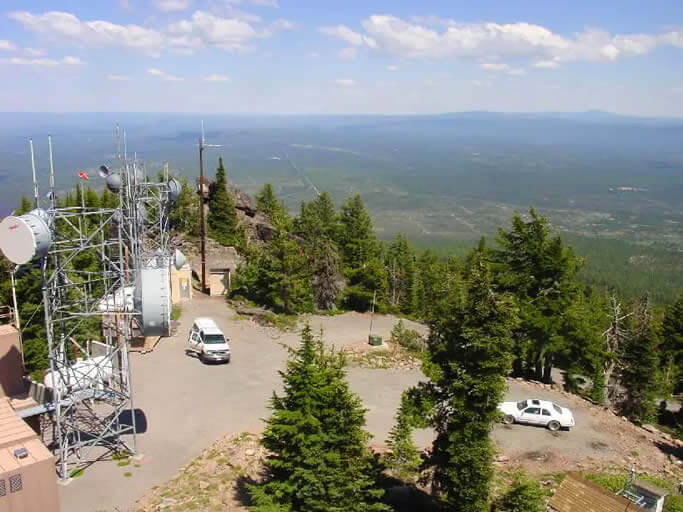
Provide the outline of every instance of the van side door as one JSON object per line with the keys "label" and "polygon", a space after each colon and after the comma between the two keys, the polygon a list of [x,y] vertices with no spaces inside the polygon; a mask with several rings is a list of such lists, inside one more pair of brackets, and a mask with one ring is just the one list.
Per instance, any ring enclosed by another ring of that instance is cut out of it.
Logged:
{"label": "van side door", "polygon": [[193,329],[190,333],[189,341],[190,349],[193,350],[197,351],[201,350],[200,346],[200,342],[201,340],[199,331]]}

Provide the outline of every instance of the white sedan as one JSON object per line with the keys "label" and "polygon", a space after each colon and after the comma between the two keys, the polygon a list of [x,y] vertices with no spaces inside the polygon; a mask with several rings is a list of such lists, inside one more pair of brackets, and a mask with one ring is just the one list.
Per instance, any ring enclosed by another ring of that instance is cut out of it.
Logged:
{"label": "white sedan", "polygon": [[521,423],[546,426],[550,431],[556,431],[562,428],[570,429],[575,426],[575,422],[572,412],[568,409],[549,401],[534,399],[529,399],[516,402],[504,402],[497,407],[503,414],[503,423],[508,424],[517,423]]}

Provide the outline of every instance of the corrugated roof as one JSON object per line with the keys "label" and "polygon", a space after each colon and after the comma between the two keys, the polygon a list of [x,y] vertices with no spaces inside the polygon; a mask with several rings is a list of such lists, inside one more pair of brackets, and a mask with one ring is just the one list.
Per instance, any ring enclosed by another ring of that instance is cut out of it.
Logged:
{"label": "corrugated roof", "polygon": [[584,479],[577,474],[569,473],[549,502],[550,507],[559,512],[616,512],[635,511],[640,510],[635,504],[624,498],[613,494],[594,483]]}
{"label": "corrugated roof", "polygon": [[633,482],[633,486],[641,488],[646,491],[654,495],[661,497],[668,495],[670,492],[659,487],[651,483],[641,480],[636,480]]}

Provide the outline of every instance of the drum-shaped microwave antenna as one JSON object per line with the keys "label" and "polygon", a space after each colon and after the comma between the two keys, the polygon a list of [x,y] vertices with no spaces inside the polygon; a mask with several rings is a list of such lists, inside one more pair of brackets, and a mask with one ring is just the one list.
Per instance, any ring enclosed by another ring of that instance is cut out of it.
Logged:
{"label": "drum-shaped microwave antenna", "polygon": [[174,265],[177,270],[181,270],[185,263],[185,257],[183,253],[179,250],[177,248],[174,253],[174,262],[173,260]]}
{"label": "drum-shaped microwave antenna", "polygon": [[0,222],[0,249],[8,260],[15,264],[24,264],[34,259],[40,258],[46,255],[51,245],[52,237],[48,224],[48,216],[44,210],[37,209],[20,216],[8,216]]}
{"label": "drum-shaped microwave antenna", "polygon": [[165,266],[142,268],[138,273],[135,286],[134,299],[134,305],[138,314],[137,319],[140,330],[144,336],[168,336],[170,329],[170,284],[168,259]]}
{"label": "drum-shaped microwave antenna", "polygon": [[168,200],[174,205],[177,201],[181,191],[181,186],[179,182],[175,178],[171,178],[168,182]]}
{"label": "drum-shaped microwave antenna", "polygon": [[112,170],[111,172],[106,165],[101,165],[97,171],[100,177],[105,178],[106,178],[112,174]]}
{"label": "drum-shaped microwave antenna", "polygon": [[122,185],[122,181],[120,175],[116,174],[111,174],[106,177],[106,185],[109,191],[116,194],[120,191]]}

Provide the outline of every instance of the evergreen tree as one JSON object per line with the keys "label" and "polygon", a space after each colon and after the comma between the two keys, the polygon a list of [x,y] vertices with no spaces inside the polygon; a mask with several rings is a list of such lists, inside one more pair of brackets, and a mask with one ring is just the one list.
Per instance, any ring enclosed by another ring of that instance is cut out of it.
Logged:
{"label": "evergreen tree", "polygon": [[498,416],[497,406],[502,399],[505,386],[505,377],[511,366],[512,331],[518,322],[513,298],[493,292],[488,266],[483,260],[481,253],[477,252],[470,260],[470,266],[466,271],[466,280],[451,289],[448,296],[440,300],[431,317],[430,334],[423,370],[430,381],[419,385],[407,394],[416,409],[421,409],[427,403],[431,411],[422,413],[437,433],[427,465],[433,467],[432,488],[446,505],[463,512],[483,512],[488,509],[489,484],[493,474],[493,460],[494,450],[489,434]]}
{"label": "evergreen tree", "polygon": [[345,271],[351,273],[361,268],[371,259],[379,255],[379,246],[373,231],[371,219],[360,196],[356,195],[342,204],[340,219],[340,225],[337,241]]}
{"label": "evergreen tree", "polygon": [[409,411],[410,405],[408,396],[404,394],[395,418],[395,423],[390,432],[387,442],[390,451],[384,456],[384,461],[388,468],[394,472],[403,481],[409,481],[416,482],[418,478],[421,461],[420,453],[412,438],[412,431],[415,426],[411,419]]}
{"label": "evergreen tree", "polygon": [[332,199],[327,192],[323,192],[312,201],[301,203],[300,214],[294,224],[295,233],[313,245],[317,244],[321,240],[336,240],[337,216]]}
{"label": "evergreen tree", "polygon": [[494,504],[492,508],[494,512],[545,512],[547,508],[546,503],[546,494],[538,482],[521,475],[514,482],[508,491],[498,500]]}
{"label": "evergreen tree", "polygon": [[257,208],[265,214],[273,225],[280,229],[290,229],[291,225],[291,219],[283,202],[278,202],[271,184],[267,182],[255,197],[257,204]]}
{"label": "evergreen tree", "polygon": [[335,247],[332,241],[327,239],[322,239],[312,251],[312,283],[315,300],[318,309],[325,310],[330,310],[336,308],[336,301],[341,289],[339,265],[339,258]]}
{"label": "evergreen tree", "polygon": [[19,208],[15,210],[14,215],[18,216],[27,213],[33,209],[33,203],[26,195],[22,195]]}
{"label": "evergreen tree", "polygon": [[662,340],[661,352],[662,366],[665,372],[665,376],[669,389],[677,393],[683,391],[683,295],[680,295],[674,304],[667,307],[662,324],[661,336]]}
{"label": "evergreen tree", "polygon": [[182,176],[181,181],[181,190],[176,205],[169,211],[169,223],[171,228],[179,232],[185,233],[194,236],[199,236],[200,229],[199,224],[199,200],[196,193],[190,185],[186,178]]}
{"label": "evergreen tree", "polygon": [[313,337],[310,326],[306,325],[302,333],[300,347],[291,350],[285,371],[280,373],[284,386],[283,396],[274,394],[271,403],[272,414],[267,422],[262,442],[265,448],[276,455],[268,456],[265,482],[249,487],[256,511],[345,512],[366,512],[388,510],[378,502],[383,492],[375,486],[379,472],[366,446],[370,436],[364,429],[365,419],[360,399],[350,391],[345,379],[343,358],[324,349],[322,339]]}
{"label": "evergreen tree", "polygon": [[207,222],[209,234],[218,242],[223,245],[236,245],[239,239],[237,219],[234,200],[231,194],[227,189],[227,180],[222,158],[219,158],[219,164],[217,169],[215,182],[209,202],[209,210]]}
{"label": "evergreen tree", "polygon": [[385,265],[388,278],[388,291],[387,298],[390,305],[403,313],[408,314],[414,313],[416,309],[415,298],[415,255],[413,250],[406,238],[403,234],[398,234],[387,248],[385,260]]}
{"label": "evergreen tree", "polygon": [[367,311],[371,309],[374,297],[375,299],[375,310],[382,310],[382,307],[386,300],[387,284],[386,271],[384,267],[383,262],[379,257],[375,257],[368,260],[363,267],[349,272],[348,285],[344,290],[342,296],[342,303],[346,308],[358,311]]}
{"label": "evergreen tree", "polygon": [[533,374],[538,381],[550,382],[552,368],[556,359],[566,348],[561,331],[564,313],[575,297],[578,291],[577,273],[581,263],[570,248],[565,247],[561,237],[550,237],[550,226],[547,218],[538,215],[532,207],[529,214],[531,219],[527,222],[517,213],[512,217],[512,228],[508,231],[500,229],[497,237],[501,249],[490,251],[494,262],[495,278],[499,289],[515,294],[519,303],[521,323],[515,337],[517,341],[516,351],[515,373]]}
{"label": "evergreen tree", "polygon": [[649,300],[645,298],[638,301],[634,307],[631,322],[630,334],[623,349],[621,376],[620,381],[626,392],[626,396],[621,405],[622,413],[637,423],[646,423],[654,419],[656,411],[655,397],[657,390],[657,376],[659,369],[659,360],[657,350],[659,341],[650,310]]}

